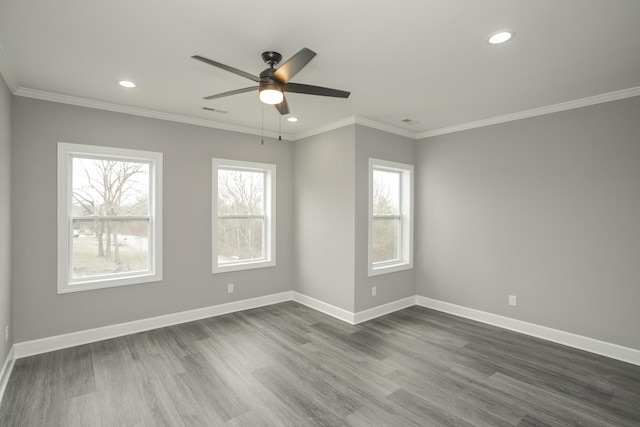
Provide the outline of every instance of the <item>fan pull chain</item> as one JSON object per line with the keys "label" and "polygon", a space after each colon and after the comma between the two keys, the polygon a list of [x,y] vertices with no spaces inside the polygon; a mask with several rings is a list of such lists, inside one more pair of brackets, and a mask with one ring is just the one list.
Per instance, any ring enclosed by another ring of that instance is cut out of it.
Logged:
{"label": "fan pull chain", "polygon": [[281,114],[278,115],[279,119],[279,138],[278,138],[280,142],[282,139],[281,132],[282,116]]}
{"label": "fan pull chain", "polygon": [[264,145],[264,104],[262,104],[262,116],[261,133],[261,145]]}

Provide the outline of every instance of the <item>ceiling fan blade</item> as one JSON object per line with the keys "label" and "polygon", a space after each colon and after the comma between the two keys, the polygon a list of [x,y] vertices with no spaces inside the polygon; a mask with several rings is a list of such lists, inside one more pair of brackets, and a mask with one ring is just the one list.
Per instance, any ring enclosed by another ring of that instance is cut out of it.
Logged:
{"label": "ceiling fan blade", "polygon": [[282,83],[286,83],[295,75],[305,67],[316,55],[316,53],[307,48],[303,48],[284,63],[277,68],[272,77]]}
{"label": "ceiling fan blade", "polygon": [[229,96],[233,95],[240,94],[256,90],[260,87],[257,86],[253,86],[253,87],[244,88],[226,92],[205,97],[202,99],[210,100]]}
{"label": "ceiling fan blade", "polygon": [[288,92],[305,94],[314,95],[334,97],[343,98],[347,98],[350,96],[350,92],[334,89],[323,87],[309,85],[305,84],[292,83],[288,83],[283,86],[283,92]]}
{"label": "ceiling fan blade", "polygon": [[260,81],[259,77],[255,76],[251,74],[235,68],[217,62],[203,57],[198,55],[191,56],[191,58],[198,60],[205,63],[222,69],[232,73],[246,78],[251,80],[255,82],[259,82]]}
{"label": "ceiling fan blade", "polygon": [[284,98],[283,96],[283,100],[280,104],[276,104],[274,105],[281,115],[284,115],[289,114],[290,110],[285,96]]}

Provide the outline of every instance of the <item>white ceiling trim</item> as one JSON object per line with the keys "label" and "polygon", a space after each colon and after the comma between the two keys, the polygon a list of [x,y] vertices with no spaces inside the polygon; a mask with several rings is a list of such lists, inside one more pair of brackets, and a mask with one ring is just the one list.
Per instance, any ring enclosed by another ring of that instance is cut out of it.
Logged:
{"label": "white ceiling trim", "polygon": [[317,135],[324,133],[347,126],[356,123],[356,116],[351,116],[344,119],[339,120],[317,128],[304,132],[295,135],[293,140],[295,141]]}
{"label": "white ceiling trim", "polygon": [[[32,89],[20,87],[14,91],[14,95],[19,96],[60,103],[115,112],[157,119],[212,128],[223,130],[261,136],[263,134],[262,130],[196,118],[134,107],[77,97]],[[277,139],[279,135],[277,132],[268,131],[264,131],[264,136]],[[283,140],[294,140],[291,134],[281,134]]]}
{"label": "white ceiling trim", "polygon": [[417,139],[416,133],[382,123],[356,116],[351,116],[346,118],[345,118],[311,130],[294,135],[294,141],[295,141],[317,135],[349,125],[356,124],[391,133],[406,137],[413,139]]}
{"label": "white ceiling trim", "polygon": [[[349,125],[357,124],[414,139],[421,139],[528,118],[608,102],[624,99],[640,95],[640,86],[622,90],[552,105],[505,115],[424,132],[416,133],[372,120],[355,116],[351,116],[299,134],[281,134],[283,140],[295,141],[317,135]],[[254,135],[263,135],[262,130],[185,116],[110,103],[72,96],[20,87],[14,90],[12,86],[13,82],[8,64],[0,45],[0,71],[8,84],[14,95],[43,100],[140,116],[242,133]],[[264,136],[272,138],[278,138],[279,134],[272,131],[264,131]]]}
{"label": "white ceiling trim", "polygon": [[0,45],[0,73],[5,81],[11,92],[13,93],[17,90],[18,86],[9,62],[5,51],[1,43]]}
{"label": "white ceiling trim", "polygon": [[492,125],[548,114],[569,110],[602,103],[624,99],[640,95],[640,86],[636,87],[608,93],[566,102],[524,111],[490,118],[482,120],[424,132],[418,133],[415,139],[421,139],[451,133]]}
{"label": "white ceiling trim", "polygon": [[379,130],[395,134],[413,139],[417,139],[417,135],[415,132],[395,127],[394,126],[378,122],[360,117],[356,117],[356,123],[361,125]]}

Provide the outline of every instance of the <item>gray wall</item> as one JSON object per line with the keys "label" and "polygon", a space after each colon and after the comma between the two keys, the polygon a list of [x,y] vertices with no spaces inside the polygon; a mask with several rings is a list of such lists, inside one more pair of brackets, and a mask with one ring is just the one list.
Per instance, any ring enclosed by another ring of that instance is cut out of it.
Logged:
{"label": "gray wall", "polygon": [[[355,138],[356,142],[355,178],[355,311],[357,312],[415,295],[415,269],[368,277],[368,178],[369,158],[374,158],[414,165],[415,159],[416,140],[363,126],[357,125]],[[377,296],[373,297],[371,291],[374,285],[377,289]]]}
{"label": "gray wall", "polygon": [[[12,162],[13,265],[15,340],[19,342],[197,308],[292,290],[292,212],[293,151],[291,142],[268,140],[261,147],[260,137],[19,97],[14,99]],[[58,141],[164,152],[163,281],[159,282],[60,295],[56,293],[56,151]],[[211,270],[211,157],[271,163],[277,164],[277,267],[212,275]],[[235,283],[235,294],[226,294],[226,283]]]}
{"label": "gray wall", "polygon": [[[10,175],[11,165],[10,161],[11,153],[11,110],[12,96],[4,81],[0,77],[0,329],[0,370],[14,341],[11,322],[12,318],[11,269],[11,207],[11,184]],[[10,332],[9,341],[5,343],[5,326],[9,326]]]}
{"label": "gray wall", "polygon": [[[295,182],[294,186],[296,259],[294,273],[294,290],[351,312],[358,312],[407,297],[415,295],[414,269],[406,271],[371,277],[367,277],[368,231],[368,161],[370,157],[405,163],[414,164],[416,140],[358,125],[351,125],[336,130],[297,141],[294,146]],[[377,286],[377,296],[372,298],[371,291],[372,286]]]}
{"label": "gray wall", "polygon": [[295,213],[295,240],[296,244],[294,276],[294,290],[308,296],[351,312],[354,310],[354,230],[355,208],[354,202],[355,182],[354,172],[355,148],[355,125],[350,125],[330,132],[296,141],[294,145],[295,182],[294,187]]}
{"label": "gray wall", "polygon": [[[640,97],[623,100],[421,140],[417,148],[418,187],[417,274],[417,294],[633,348],[640,349],[640,206]],[[507,306],[508,293],[518,296],[518,307]]]}
{"label": "gray wall", "polygon": [[[639,323],[640,231],[640,97],[416,141],[354,124],[293,143],[267,140],[263,147],[255,136],[11,96],[4,85],[0,86],[0,201],[0,230],[5,237],[13,229],[11,252],[7,237],[0,246],[0,322],[13,319],[15,342],[24,341],[281,292],[292,289],[354,313],[412,295],[412,293],[640,349]],[[163,282],[60,295],[56,295],[56,151],[58,141],[164,152],[164,278]],[[274,163],[278,165],[277,212],[277,267],[211,275],[211,157]],[[416,219],[414,270],[367,278],[368,157],[416,164]],[[507,306],[507,294],[518,295],[518,307]],[[226,283],[235,283],[235,294],[226,294]],[[0,358],[9,350],[0,338]],[[377,286],[378,297],[371,297],[371,286]]]}

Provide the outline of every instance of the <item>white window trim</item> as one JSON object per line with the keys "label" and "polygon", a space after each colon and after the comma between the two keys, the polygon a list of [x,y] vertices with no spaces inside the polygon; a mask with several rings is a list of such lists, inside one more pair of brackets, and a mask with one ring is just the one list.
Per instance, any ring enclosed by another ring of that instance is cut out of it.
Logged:
{"label": "white window trim", "polygon": [[[162,281],[162,153],[98,146],[66,143],[60,142],[58,146],[57,209],[58,216],[57,220],[58,230],[57,245],[58,253],[57,290],[58,294]],[[149,271],[91,277],[81,280],[71,280],[72,250],[71,240],[73,236],[71,223],[72,201],[72,172],[71,163],[72,156],[91,156],[127,160],[140,160],[150,163],[149,216]]]}
{"label": "white window trim", "polygon": [[[368,200],[369,204],[368,211],[369,216],[368,221],[368,276],[373,276],[411,269],[413,268],[413,233],[414,217],[413,213],[414,199],[413,181],[414,169],[413,165],[394,162],[380,159],[369,158],[369,191]],[[373,173],[374,169],[381,170],[385,170],[401,173],[401,193],[400,197],[401,201],[400,211],[401,221],[400,244],[400,259],[381,263],[373,263],[372,233],[373,229]]]}
{"label": "white window trim", "polygon": [[[224,159],[212,158],[212,270],[212,274],[268,267],[276,266],[276,223],[275,219],[276,209],[276,165],[270,164]],[[219,167],[226,168],[243,169],[249,171],[265,172],[264,201],[265,234],[264,239],[264,258],[259,260],[243,261],[222,265],[218,265],[218,250],[217,245],[218,237],[217,228],[218,212],[217,208],[218,192],[218,171]]]}

